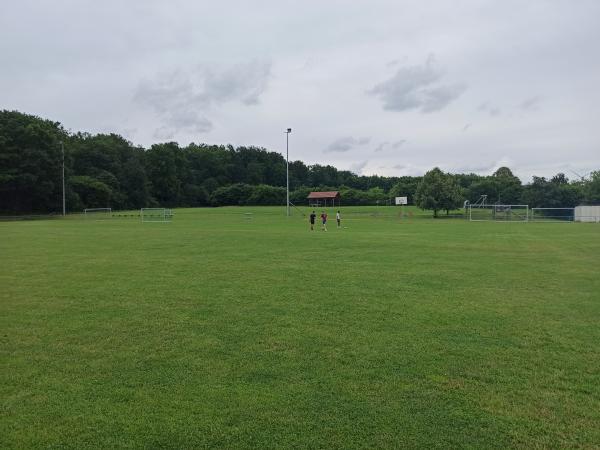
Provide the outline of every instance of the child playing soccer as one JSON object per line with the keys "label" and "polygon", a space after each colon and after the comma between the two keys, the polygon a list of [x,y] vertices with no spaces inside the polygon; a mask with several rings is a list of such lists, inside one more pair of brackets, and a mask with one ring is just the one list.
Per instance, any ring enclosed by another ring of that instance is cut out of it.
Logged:
{"label": "child playing soccer", "polygon": [[322,229],[323,231],[327,231],[326,222],[327,224],[327,213],[324,211],[323,211],[320,217],[321,217],[322,223]]}

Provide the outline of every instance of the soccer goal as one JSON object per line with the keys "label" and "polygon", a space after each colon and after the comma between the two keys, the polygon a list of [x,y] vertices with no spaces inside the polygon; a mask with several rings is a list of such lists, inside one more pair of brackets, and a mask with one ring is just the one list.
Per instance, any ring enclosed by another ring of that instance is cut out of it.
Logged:
{"label": "soccer goal", "polygon": [[85,208],[84,211],[84,217],[87,219],[99,220],[108,219],[112,218],[112,208]]}
{"label": "soccer goal", "polygon": [[573,222],[575,218],[575,208],[532,208],[530,214],[530,220],[536,222],[554,222],[556,223]]}
{"label": "soccer goal", "polygon": [[161,208],[141,208],[140,212],[141,222],[170,222],[173,215],[171,209]]}
{"label": "soccer goal", "polygon": [[468,216],[470,221],[490,221],[513,222],[529,222],[529,210],[528,205],[506,205],[496,204],[494,205],[487,205],[483,206],[469,205],[469,214]]}

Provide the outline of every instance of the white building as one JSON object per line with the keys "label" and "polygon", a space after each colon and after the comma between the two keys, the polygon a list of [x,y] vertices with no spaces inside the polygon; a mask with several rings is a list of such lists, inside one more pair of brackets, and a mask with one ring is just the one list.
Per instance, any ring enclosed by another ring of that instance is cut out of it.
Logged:
{"label": "white building", "polygon": [[574,220],[578,222],[595,222],[600,223],[600,206],[576,206],[574,213]]}

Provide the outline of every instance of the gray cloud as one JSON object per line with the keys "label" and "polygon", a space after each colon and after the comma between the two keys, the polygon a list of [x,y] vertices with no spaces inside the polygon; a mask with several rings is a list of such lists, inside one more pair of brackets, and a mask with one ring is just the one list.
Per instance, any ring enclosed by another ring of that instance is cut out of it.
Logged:
{"label": "gray cloud", "polygon": [[478,108],[478,111],[486,113],[493,117],[494,117],[498,116],[501,112],[500,108],[496,106],[491,104],[489,101],[484,101],[486,102],[481,103]]}
{"label": "gray cloud", "polygon": [[389,144],[390,143],[386,141],[381,143],[374,149],[374,152],[380,152],[384,150]]}
{"label": "gray cloud", "polygon": [[325,153],[336,152],[346,152],[358,146],[367,145],[370,141],[369,137],[356,138],[349,136],[338,139],[331,143],[324,151]]}
{"label": "gray cloud", "polygon": [[539,106],[541,101],[541,97],[539,96],[534,96],[524,100],[524,101],[519,104],[519,108],[523,110],[531,111],[535,111],[539,109]]}
{"label": "gray cloud", "polygon": [[167,139],[172,139],[176,133],[183,130],[184,131],[195,133],[205,133],[211,131],[213,127],[212,123],[206,118],[201,116],[196,112],[192,110],[175,110],[166,112],[167,113],[163,115],[164,125],[154,131],[154,137],[162,140]]}
{"label": "gray cloud", "polygon": [[401,111],[415,109],[425,113],[429,113],[441,110],[458,97],[467,89],[465,83],[440,84],[444,74],[442,70],[437,67],[433,56],[431,54],[423,65],[401,67],[394,76],[374,86],[368,93],[378,97],[382,101],[384,110]]}
{"label": "gray cloud", "polygon": [[394,149],[395,150],[400,148],[403,144],[407,142],[407,140],[405,139],[401,139],[401,140],[393,142],[391,145],[392,149]]}
{"label": "gray cloud", "polygon": [[423,91],[424,95],[424,101],[421,110],[422,112],[427,113],[438,111],[442,109],[462,94],[466,89],[466,85],[462,83],[456,83],[454,84],[441,86]]}
{"label": "gray cloud", "polygon": [[151,108],[158,116],[163,124],[153,135],[158,138],[169,139],[180,131],[195,133],[205,133],[213,129],[212,122],[203,115],[213,107],[228,102],[238,102],[244,105],[255,105],[259,103],[260,95],[266,90],[270,74],[270,63],[254,61],[248,63],[235,65],[218,70],[203,65],[191,70],[179,69],[159,76],[154,80],[141,80],[132,99],[139,105]]}
{"label": "gray cloud", "polygon": [[387,141],[385,141],[379,144],[374,150],[374,152],[381,152],[387,149],[397,150],[398,149],[404,144],[408,141],[405,139],[399,139],[401,140],[391,142]]}
{"label": "gray cloud", "polygon": [[465,132],[470,128],[472,124],[471,123],[467,123],[462,129],[463,132]]}
{"label": "gray cloud", "polygon": [[254,105],[259,103],[259,97],[266,89],[268,81],[270,77],[271,64],[265,62],[253,61],[248,63],[235,65],[222,71],[218,72],[212,70],[206,69],[202,71],[204,76],[204,90],[198,94],[197,100],[208,104],[212,102],[221,103],[227,101],[232,101],[239,100],[246,105]]}

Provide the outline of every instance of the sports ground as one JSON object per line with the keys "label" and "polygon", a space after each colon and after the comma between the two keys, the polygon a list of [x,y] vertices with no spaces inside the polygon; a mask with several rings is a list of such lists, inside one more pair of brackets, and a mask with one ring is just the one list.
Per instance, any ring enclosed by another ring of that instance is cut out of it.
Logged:
{"label": "sports ground", "polygon": [[310,232],[307,219],[296,214],[287,219],[282,208],[176,209],[172,223],[142,223],[135,219],[86,220],[79,218],[0,223],[0,328],[2,369],[0,373],[0,448],[389,448],[598,448],[600,441],[600,232],[599,224],[470,222],[457,219],[432,219],[418,214],[400,219],[395,208],[342,208],[344,228]]}

